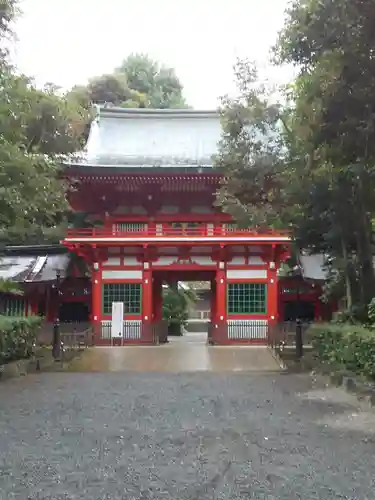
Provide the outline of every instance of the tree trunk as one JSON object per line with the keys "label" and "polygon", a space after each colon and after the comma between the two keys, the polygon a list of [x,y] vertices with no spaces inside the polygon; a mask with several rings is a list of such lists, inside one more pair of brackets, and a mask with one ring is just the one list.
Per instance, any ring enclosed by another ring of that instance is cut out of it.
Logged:
{"label": "tree trunk", "polygon": [[346,302],[346,306],[348,310],[352,309],[353,303],[352,283],[351,280],[351,272],[349,260],[348,256],[348,252],[344,236],[341,237],[342,254],[344,262],[345,276],[345,280]]}
{"label": "tree trunk", "polygon": [[363,179],[363,173],[358,174],[357,204],[358,223],[356,233],[357,247],[357,251],[359,266],[360,281],[361,299],[362,305],[366,306],[374,296],[375,284],[375,277],[373,265],[373,254],[371,240],[372,230],[371,221],[366,210],[365,203],[365,191]]}

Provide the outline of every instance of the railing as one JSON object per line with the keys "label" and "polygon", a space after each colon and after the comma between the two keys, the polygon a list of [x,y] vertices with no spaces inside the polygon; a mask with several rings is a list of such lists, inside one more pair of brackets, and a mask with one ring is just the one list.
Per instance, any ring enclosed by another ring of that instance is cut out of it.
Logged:
{"label": "railing", "polygon": [[173,238],[180,237],[245,237],[262,237],[271,239],[275,237],[290,237],[289,231],[280,231],[274,232],[271,230],[264,230],[261,232],[254,230],[232,230],[224,227],[214,228],[203,225],[202,227],[188,228],[148,228],[144,230],[133,230],[135,231],[107,228],[71,229],[67,231],[67,238],[140,238],[152,238],[169,237]]}
{"label": "railing", "polygon": [[82,347],[86,348],[93,345],[93,331],[91,327],[90,327],[83,331],[79,331],[75,330],[71,332],[62,332],[60,333],[62,345],[66,348]]}
{"label": "railing", "polygon": [[112,337],[111,332],[111,320],[102,321],[100,328],[100,339],[112,342],[115,340],[120,342],[143,342],[149,344],[161,344],[167,342],[167,336],[168,334],[166,322],[162,321],[158,323],[151,323],[145,324],[140,320],[123,320],[123,326],[122,337]]}
{"label": "railing", "polygon": [[254,343],[266,344],[268,340],[269,325],[267,320],[258,320],[229,320],[225,323],[217,324],[211,321],[208,325],[208,342],[210,345],[221,344],[226,344],[235,342]]}
{"label": "railing", "polygon": [[267,340],[268,336],[268,320],[228,320],[228,339],[231,341],[258,341]]}
{"label": "railing", "polygon": [[[142,322],[139,320],[130,320],[126,321],[123,321],[123,329],[121,338],[126,341],[137,340],[141,340],[142,326]],[[112,340],[112,328],[111,321],[102,321],[101,326],[101,339],[106,340]]]}
{"label": "railing", "polygon": [[288,348],[296,352],[297,357],[302,357],[304,347],[311,345],[311,335],[309,330],[312,324],[313,323],[297,321],[298,322],[282,322],[272,326],[269,330],[268,341],[268,345],[275,351],[280,354]]}

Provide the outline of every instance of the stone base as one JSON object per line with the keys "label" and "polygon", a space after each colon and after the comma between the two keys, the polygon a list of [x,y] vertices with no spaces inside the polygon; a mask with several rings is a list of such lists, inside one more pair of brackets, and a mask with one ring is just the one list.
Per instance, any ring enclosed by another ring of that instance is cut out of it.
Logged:
{"label": "stone base", "polygon": [[30,361],[29,359],[25,359],[27,360],[22,360],[11,362],[7,364],[0,366],[0,380],[18,377],[27,375]]}
{"label": "stone base", "polygon": [[341,387],[347,391],[352,393],[356,395],[359,401],[364,403],[371,407],[375,407],[375,384],[370,384],[365,382],[358,377],[354,375],[350,375],[339,372],[332,372],[329,377],[332,384]]}

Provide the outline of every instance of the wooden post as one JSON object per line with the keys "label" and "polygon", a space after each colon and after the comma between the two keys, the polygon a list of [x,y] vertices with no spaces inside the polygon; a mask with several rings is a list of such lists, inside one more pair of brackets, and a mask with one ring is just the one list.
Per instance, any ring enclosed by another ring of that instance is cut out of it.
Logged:
{"label": "wooden post", "polygon": [[91,318],[94,336],[94,345],[101,337],[101,330],[102,308],[102,274],[99,262],[94,262],[92,270],[92,305]]}
{"label": "wooden post", "polygon": [[216,272],[216,320],[214,326],[213,335],[213,339],[214,343],[220,344],[224,344],[228,343],[227,326],[227,282],[225,264],[224,262],[218,262],[218,268]]}
{"label": "wooden post", "polygon": [[154,278],[153,281],[153,319],[155,323],[162,321],[163,317],[162,318],[163,313],[162,308],[163,304],[162,289],[162,282],[160,279]]}
{"label": "wooden post", "polygon": [[278,309],[278,300],[279,302],[278,293],[278,287],[277,268],[275,262],[270,262],[269,268],[267,273],[268,281],[267,285],[268,317],[269,325],[274,326],[278,321],[279,312]]}
{"label": "wooden post", "polygon": [[211,292],[210,305],[211,309],[210,311],[211,323],[215,325],[217,318],[216,303],[217,299],[216,294],[216,280],[214,279],[212,280],[211,281]]}
{"label": "wooden post", "polygon": [[152,272],[149,262],[144,262],[143,276],[142,285],[142,322],[141,339],[142,343],[153,343],[153,333],[152,329],[153,319],[153,298],[152,296],[153,288]]}

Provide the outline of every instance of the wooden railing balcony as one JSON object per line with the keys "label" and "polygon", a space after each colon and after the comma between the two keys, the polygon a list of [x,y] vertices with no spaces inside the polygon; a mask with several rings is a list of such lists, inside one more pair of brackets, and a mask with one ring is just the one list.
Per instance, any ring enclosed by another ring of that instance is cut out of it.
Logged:
{"label": "wooden railing balcony", "polygon": [[290,237],[290,231],[275,231],[271,230],[262,231],[258,231],[246,229],[228,229],[224,227],[214,228],[205,225],[201,227],[189,228],[149,228],[139,231],[120,230],[111,228],[68,229],[65,239],[68,241],[72,239],[77,240],[125,239],[148,240],[155,240],[169,238],[173,239],[180,238],[184,239],[187,238],[205,239],[210,238],[225,238],[229,239],[238,238],[249,238],[270,240],[275,239],[282,239],[287,242]]}

